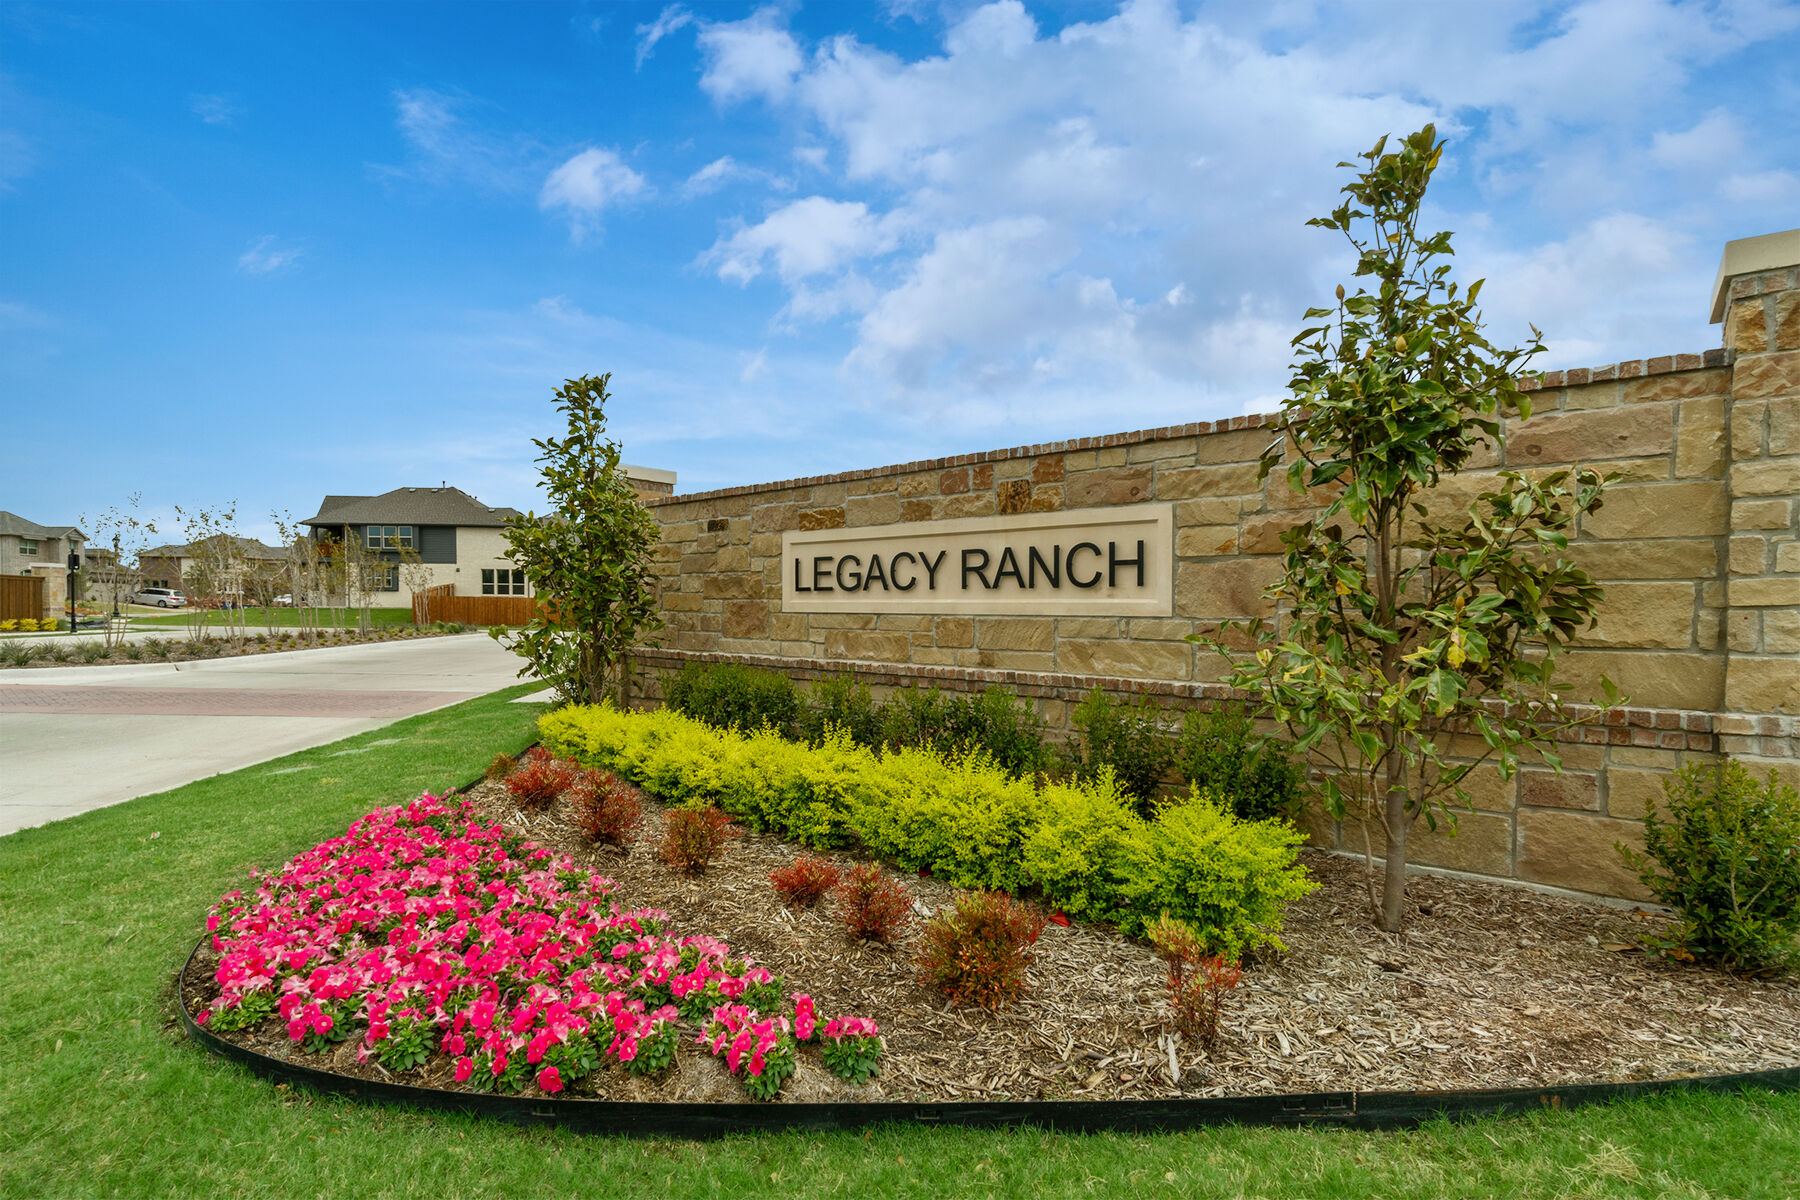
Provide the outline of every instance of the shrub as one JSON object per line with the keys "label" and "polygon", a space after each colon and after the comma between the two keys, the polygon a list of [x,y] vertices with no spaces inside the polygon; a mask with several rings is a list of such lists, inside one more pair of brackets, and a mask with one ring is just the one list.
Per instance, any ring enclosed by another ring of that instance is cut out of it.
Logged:
{"label": "shrub", "polygon": [[889,943],[911,917],[911,894],[902,883],[885,875],[876,863],[858,865],[843,875],[835,889],[840,916],[848,933],[854,938]]}
{"label": "shrub", "polygon": [[800,711],[799,691],[787,676],[774,672],[757,670],[735,664],[706,664],[689,662],[676,675],[664,677],[663,688],[667,707],[719,728],[740,728],[748,732],[766,724],[784,733],[791,728]]}
{"label": "shrub", "polygon": [[1241,967],[1236,961],[1227,961],[1223,955],[1208,954],[1205,946],[1187,925],[1171,920],[1165,912],[1148,931],[1150,940],[1167,967],[1166,987],[1172,1011],[1172,1024],[1185,1040],[1209,1049],[1215,1044],[1226,996],[1241,980]]}
{"label": "shrub", "polygon": [[673,809],[667,815],[664,834],[659,849],[660,857],[670,866],[690,874],[700,873],[716,857],[733,833],[729,815],[717,809]]}
{"label": "shrub", "polygon": [[172,652],[172,647],[168,641],[162,639],[150,638],[143,643],[145,651],[152,657],[159,659],[167,659]]}
{"label": "shrub", "polygon": [[1191,711],[1186,715],[1173,755],[1175,769],[1185,781],[1221,798],[1237,816],[1250,821],[1291,815],[1297,810],[1303,776],[1301,768],[1290,759],[1287,746],[1276,739],[1258,736],[1242,706],[1229,705],[1208,711]]}
{"label": "shrub", "polygon": [[959,888],[1013,892],[1040,888],[1044,902],[1086,919],[1113,921],[1134,934],[1163,910],[1192,926],[1217,951],[1234,958],[1262,946],[1281,948],[1278,935],[1286,905],[1313,888],[1296,855],[1303,836],[1284,822],[1244,822],[1199,793],[1163,807],[1152,821],[1140,816],[1104,769],[1094,778],[1049,783],[1017,778],[980,756],[947,757],[914,747],[878,755],[839,733],[818,748],[784,741],[770,731],[747,735],[712,728],[672,712],[626,713],[609,705],[562,708],[539,719],[544,746],[671,798],[709,798],[743,822],[819,849],[860,844],[878,857],[908,869],[925,868]]}
{"label": "shrub", "polygon": [[17,619],[5,619],[0,621],[0,632],[10,632],[18,630],[21,622]]}
{"label": "shrub", "polygon": [[873,700],[868,686],[848,674],[820,679],[807,690],[805,704],[798,721],[798,732],[805,741],[816,744],[823,741],[828,730],[842,729],[855,744],[871,747],[879,745],[882,739],[881,711]]}
{"label": "shrub", "polygon": [[802,907],[811,907],[840,883],[841,873],[837,866],[828,860],[809,855],[801,855],[788,867],[771,872],[769,877],[777,893],[787,902]]}
{"label": "shrub", "polygon": [[1772,775],[1760,786],[1740,763],[1729,759],[1721,765],[1698,764],[1682,769],[1663,784],[1669,813],[1666,819],[1653,809],[1644,818],[1646,853],[1640,854],[1621,846],[1620,851],[1656,899],[1676,910],[1679,921],[1661,947],[1672,957],[1706,961],[1746,973],[1773,972],[1794,964],[1800,928],[1800,795]]}
{"label": "shrub", "polygon": [[494,781],[502,780],[518,766],[517,759],[513,756],[503,752],[496,755],[485,770],[484,775],[486,779]]}
{"label": "shrub", "polygon": [[1030,774],[1048,767],[1051,756],[1044,739],[1043,720],[1032,703],[996,685],[991,685],[979,694],[958,697],[950,704],[951,746],[938,748],[982,753],[1004,769],[1016,775]]}
{"label": "shrub", "polygon": [[577,771],[575,764],[567,760],[554,757],[539,746],[527,753],[523,761],[505,780],[505,786],[522,807],[533,809],[546,808],[565,790],[575,782]]}
{"label": "shrub", "polygon": [[580,774],[572,789],[572,803],[575,824],[589,842],[625,847],[635,838],[637,826],[642,817],[643,807],[638,789],[610,773],[589,769]]}
{"label": "shrub", "polygon": [[1145,804],[1155,796],[1170,762],[1169,740],[1161,727],[1159,710],[1148,699],[1132,704],[1116,701],[1098,687],[1089,693],[1071,713],[1071,721],[1079,732],[1067,748],[1080,776],[1094,779],[1103,768],[1111,768],[1119,787]]}
{"label": "shrub", "polygon": [[78,651],[81,660],[85,663],[95,663],[109,656],[109,649],[104,643],[97,641],[86,641],[81,644]]}
{"label": "shrub", "polygon": [[953,912],[938,916],[926,924],[918,960],[922,982],[943,992],[954,1003],[970,1003],[986,1009],[997,1009],[1023,992],[1026,969],[1034,959],[1030,951],[1046,924],[1045,917],[1001,892],[972,892],[959,895]]}
{"label": "shrub", "polygon": [[953,716],[951,702],[936,685],[922,688],[912,687],[897,689],[880,709],[881,742],[890,747],[917,747],[946,750],[953,744]]}

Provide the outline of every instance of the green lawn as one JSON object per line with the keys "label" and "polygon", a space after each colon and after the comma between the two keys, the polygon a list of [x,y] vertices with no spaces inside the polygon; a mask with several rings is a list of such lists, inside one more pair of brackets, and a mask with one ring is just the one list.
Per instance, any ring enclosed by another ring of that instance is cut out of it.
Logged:
{"label": "green lawn", "polygon": [[[302,612],[311,611],[316,613],[316,626],[322,628],[331,627],[331,609],[305,610],[297,608],[277,607],[270,610],[277,628],[299,626]],[[376,608],[371,610],[371,624],[375,628],[412,624],[412,610],[408,608]],[[187,614],[166,614],[154,616],[133,616],[133,627],[188,626],[194,617]],[[244,610],[244,621],[250,632],[266,631],[269,623],[263,608],[249,607]],[[354,628],[357,624],[356,610],[339,610],[341,627]],[[211,626],[224,626],[228,614],[220,611],[206,612],[206,623]]]}
{"label": "green lawn", "polygon": [[276,865],[374,806],[473,778],[497,750],[517,751],[530,741],[538,706],[505,703],[521,686],[336,744],[0,839],[0,1195],[461,1196],[1256,1196],[1779,1197],[1800,1193],[1800,1096],[1677,1097],[1390,1134],[1233,1128],[1158,1137],[892,1127],[865,1134],[766,1135],[700,1143],[584,1137],[282,1090],[197,1048],[178,1030],[170,980],[201,930],[206,907],[254,864]]}

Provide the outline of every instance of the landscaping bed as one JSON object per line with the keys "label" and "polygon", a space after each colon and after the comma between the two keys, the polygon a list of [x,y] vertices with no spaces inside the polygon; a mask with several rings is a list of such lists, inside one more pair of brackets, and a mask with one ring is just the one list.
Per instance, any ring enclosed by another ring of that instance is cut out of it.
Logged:
{"label": "landscaping bed", "polygon": [[[907,877],[918,918],[887,947],[850,941],[827,901],[811,910],[785,906],[770,884],[768,872],[793,863],[796,846],[745,830],[701,876],[679,875],[653,853],[669,810],[650,802],[636,842],[626,851],[586,845],[563,800],[544,811],[523,810],[500,784],[482,782],[467,796],[480,815],[613,881],[620,906],[664,910],[674,932],[715,936],[811,996],[821,1014],[854,1013],[878,1022],[885,1045],[879,1076],[857,1087],[827,1073],[807,1046],[780,1099],[944,1101],[1204,1097],[1341,1090],[1468,1089],[1720,1074],[1800,1065],[1800,986],[1666,963],[1635,948],[1664,927],[1665,918],[1477,882],[1420,876],[1411,886],[1408,932],[1385,936],[1370,925],[1360,862],[1308,850],[1302,858],[1322,886],[1287,909],[1286,953],[1251,964],[1226,1004],[1219,1040],[1210,1051],[1178,1045],[1167,1032],[1162,963],[1149,947],[1096,926],[1050,924],[1037,942],[1026,995],[998,1013],[951,1006],[919,982],[913,956],[923,917],[951,905],[955,891],[936,879]],[[743,1100],[743,1091],[685,1022],[672,1069],[647,1076],[603,1068],[568,1094],[632,1100]],[[357,1060],[352,1042],[325,1056],[302,1055],[279,1020],[223,1038],[354,1076],[457,1088],[448,1056],[398,1075]],[[196,1013],[219,994],[204,951],[183,980],[184,995]],[[847,867],[855,855],[827,855]]]}
{"label": "landscaping bed", "polygon": [[266,633],[249,634],[240,645],[211,634],[197,641],[185,636],[127,642],[108,649],[99,635],[80,641],[40,644],[34,639],[10,639],[0,643],[0,670],[70,666],[140,665],[169,662],[182,662],[445,636],[469,632],[465,627],[445,628],[379,628],[365,635],[352,631],[325,631],[311,638],[289,633],[271,636]]}

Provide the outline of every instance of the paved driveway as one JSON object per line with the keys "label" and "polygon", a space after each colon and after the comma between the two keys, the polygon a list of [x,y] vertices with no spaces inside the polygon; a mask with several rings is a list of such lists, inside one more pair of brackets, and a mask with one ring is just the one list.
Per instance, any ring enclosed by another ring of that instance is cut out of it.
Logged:
{"label": "paved driveway", "polygon": [[427,639],[287,652],[174,664],[0,670],[0,835],[158,791],[372,729],[513,684],[522,661],[483,633]]}

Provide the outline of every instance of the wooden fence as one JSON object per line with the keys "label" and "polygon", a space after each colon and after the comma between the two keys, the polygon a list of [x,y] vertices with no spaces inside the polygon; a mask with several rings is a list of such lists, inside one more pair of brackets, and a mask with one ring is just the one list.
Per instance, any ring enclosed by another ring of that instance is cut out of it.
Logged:
{"label": "wooden fence", "polygon": [[483,626],[518,626],[526,624],[536,616],[539,606],[535,598],[512,596],[461,596],[453,594],[453,585],[446,584],[424,589],[414,594],[412,602],[414,623],[444,621]]}
{"label": "wooden fence", "polygon": [[30,619],[41,620],[44,615],[44,591],[45,579],[41,577],[20,575],[0,575],[0,620]]}

